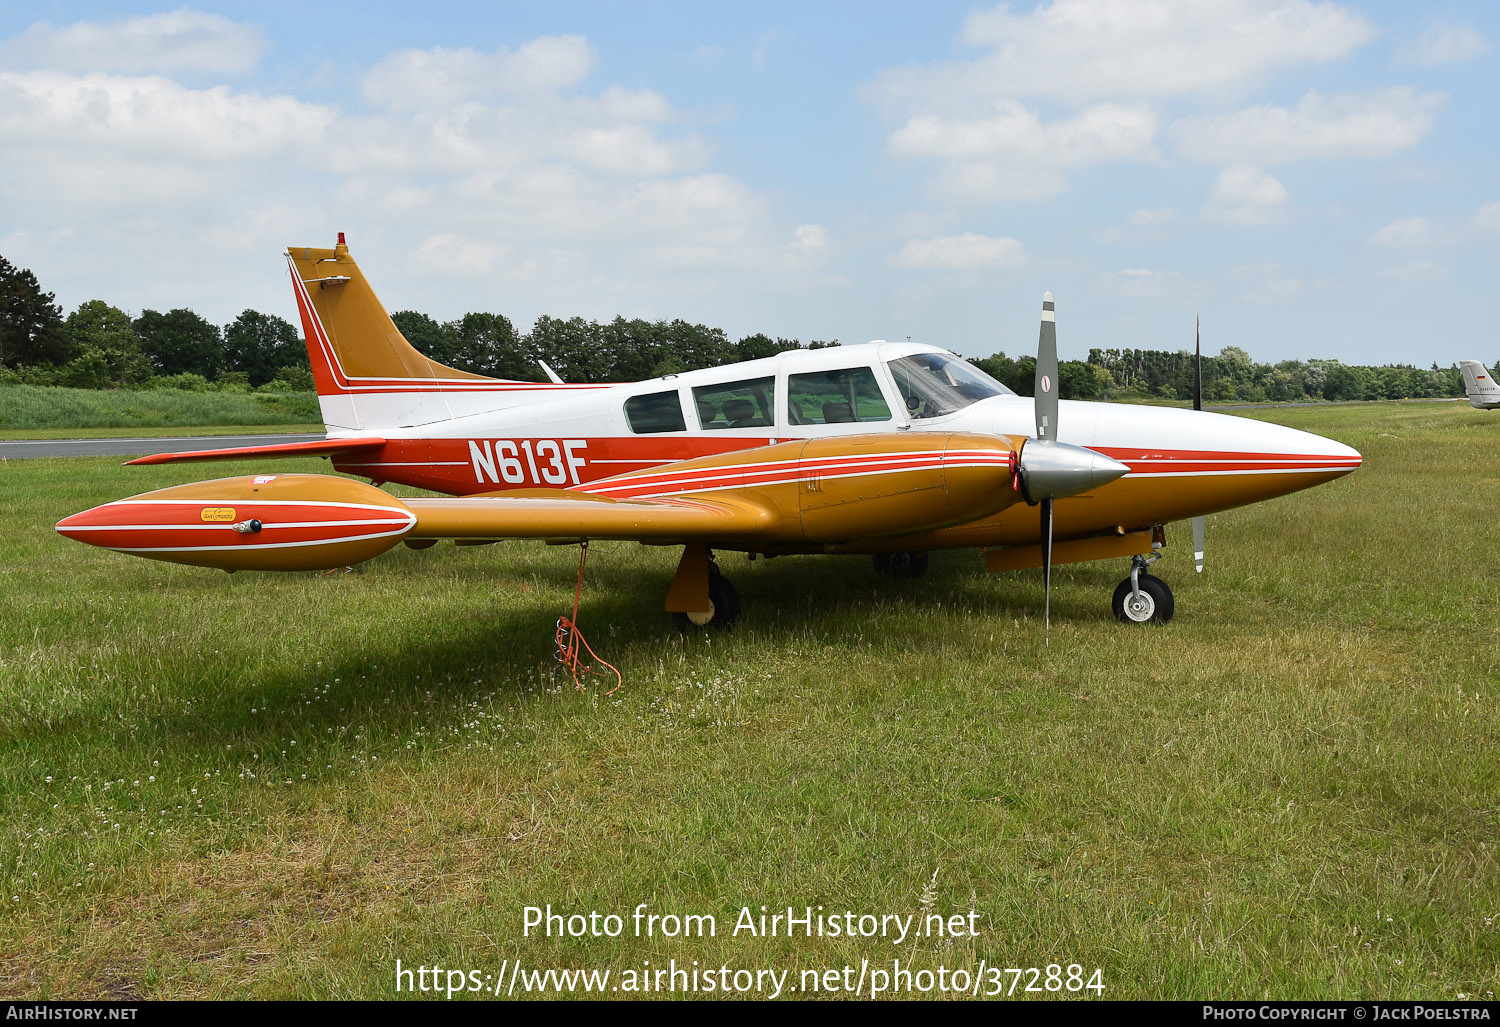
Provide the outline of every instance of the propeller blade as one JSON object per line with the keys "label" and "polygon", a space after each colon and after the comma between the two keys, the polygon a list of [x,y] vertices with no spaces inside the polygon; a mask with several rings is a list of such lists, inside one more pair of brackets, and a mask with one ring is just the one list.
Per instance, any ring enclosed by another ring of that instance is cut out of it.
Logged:
{"label": "propeller blade", "polygon": [[1057,436],[1058,392],[1058,365],[1054,300],[1051,291],[1044,293],[1037,357],[1034,396],[1036,423],[1036,439],[1055,440]]}
{"label": "propeller blade", "polygon": [[1205,540],[1205,517],[1200,515],[1192,518],[1191,522],[1193,538],[1195,565],[1197,573],[1202,573],[1204,568]]}
{"label": "propeller blade", "polygon": [[1053,522],[1053,508],[1054,500],[1049,496],[1041,501],[1041,518],[1042,556],[1044,579],[1044,645],[1050,645],[1050,586]]}
{"label": "propeller blade", "polygon": [[1201,345],[1201,319],[1195,317],[1195,383],[1193,409],[1202,411],[1202,368]]}

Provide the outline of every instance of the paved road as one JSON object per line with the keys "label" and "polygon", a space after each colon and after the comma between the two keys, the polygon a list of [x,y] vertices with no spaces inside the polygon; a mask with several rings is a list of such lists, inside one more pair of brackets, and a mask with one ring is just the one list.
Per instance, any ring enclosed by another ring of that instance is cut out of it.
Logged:
{"label": "paved road", "polygon": [[0,460],[68,456],[138,456],[150,454],[228,448],[243,448],[251,446],[323,440],[324,434],[277,434],[273,435],[240,435],[133,438],[26,440],[0,440]]}

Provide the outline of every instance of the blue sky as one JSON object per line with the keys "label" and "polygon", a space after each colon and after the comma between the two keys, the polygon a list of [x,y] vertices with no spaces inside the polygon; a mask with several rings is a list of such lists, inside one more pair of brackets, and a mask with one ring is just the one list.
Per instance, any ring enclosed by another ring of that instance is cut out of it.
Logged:
{"label": "blue sky", "polygon": [[451,3],[440,5],[41,3],[0,7],[0,255],[33,270],[66,310],[95,297],[132,311],[187,306],[222,324],[247,307],[294,317],[280,252],[289,245],[330,245],[340,229],[388,306],[452,318],[471,310],[500,311],[525,328],[538,316],[688,318],[728,330],[850,342],[910,336],[971,355],[1032,350],[1041,292],[1057,293],[1061,355],[1081,359],[1092,345],[1181,349],[1201,313],[1206,351],[1236,344],[1259,360],[1333,356],[1349,362],[1426,364],[1494,354],[1500,175],[1495,126],[1497,16],[1493,5],[1336,3],[1307,0],[1058,0],[1042,4]]}

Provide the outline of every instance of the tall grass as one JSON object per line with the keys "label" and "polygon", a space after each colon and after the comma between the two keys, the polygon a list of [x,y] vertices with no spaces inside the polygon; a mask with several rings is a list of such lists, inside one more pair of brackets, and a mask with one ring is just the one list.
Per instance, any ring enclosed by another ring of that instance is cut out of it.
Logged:
{"label": "tall grass", "polygon": [[106,391],[20,385],[0,386],[0,429],[63,429],[229,425],[276,425],[301,424],[320,421],[317,397],[312,393],[200,393],[174,390]]}
{"label": "tall grass", "polygon": [[[1125,562],[1062,566],[1055,574],[1051,647],[1043,647],[1039,573],[985,576],[974,553],[937,554],[926,579],[889,582],[855,558],[721,559],[746,608],[734,633],[678,636],[661,609],[674,553],[621,543],[593,547],[580,620],[595,649],[625,672],[618,695],[579,694],[551,658],[554,619],[572,603],[576,550],[524,544],[393,552],[346,576],[224,574],[139,560],[63,541],[50,531],[59,516],[120,496],[210,475],[193,466],[121,467],[106,459],[24,461],[0,471],[0,996],[390,997],[396,962],[492,971],[518,956],[530,967],[652,967],[833,968],[898,957],[922,967],[1067,965],[1102,968],[1107,997],[1485,997],[1499,986],[1500,695],[1490,650],[1500,558],[1484,538],[1494,521],[1496,418],[1460,406],[1389,406],[1255,412],[1351,442],[1368,458],[1359,473],[1315,490],[1210,518],[1207,574],[1193,575],[1179,525],[1159,572],[1177,591],[1177,619],[1162,629],[1120,626],[1107,609]],[[894,946],[884,941],[731,937],[726,929],[741,905],[978,915],[980,937]],[[655,912],[716,914],[721,932],[705,939],[523,937],[524,906],[627,914],[643,901]],[[314,460],[246,470],[323,470]]]}

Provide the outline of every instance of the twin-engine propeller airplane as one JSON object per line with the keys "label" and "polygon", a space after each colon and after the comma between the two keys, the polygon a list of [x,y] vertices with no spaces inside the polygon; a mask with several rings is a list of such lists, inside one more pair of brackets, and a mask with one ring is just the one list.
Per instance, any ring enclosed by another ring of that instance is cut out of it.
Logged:
{"label": "twin-engine propeller airplane", "polygon": [[1464,382],[1467,399],[1475,409],[1486,410],[1500,408],[1500,388],[1495,382],[1484,364],[1475,360],[1461,360],[1460,365],[1461,374]]}
{"label": "twin-engine propeller airplane", "polygon": [[[1113,610],[1122,622],[1166,622],[1175,610],[1170,588],[1146,570],[1165,543],[1164,524],[1275,497],[1340,477],[1361,465],[1360,453],[1337,442],[1277,425],[1198,411],[1058,400],[1054,303],[1044,298],[1034,401],[1021,398],[951,352],[927,345],[881,342],[780,355],[629,384],[535,383],[492,379],[439,365],[408,345],[367,283],[340,236],[333,249],[293,248],[287,254],[327,433],[326,441],[149,456],[131,463],[323,454],[339,472],[371,478],[373,485],[326,475],[269,473],[172,487],[103,505],[60,521],[60,534],[119,552],[234,571],[326,569],[366,560],[402,542],[418,550],[445,538],[471,543],[523,538],[568,543],[607,538],[684,547],[664,605],[684,623],[727,626],[740,614],[740,597],[713,564],[714,550],[763,554],[872,554],[878,570],[907,577],[922,574],[932,549],[981,548],[990,571],[1042,566],[1050,605],[1050,565],[1129,556],[1132,570],[1113,593]],[[392,481],[448,495],[401,500],[374,486]]]}

